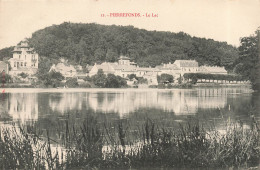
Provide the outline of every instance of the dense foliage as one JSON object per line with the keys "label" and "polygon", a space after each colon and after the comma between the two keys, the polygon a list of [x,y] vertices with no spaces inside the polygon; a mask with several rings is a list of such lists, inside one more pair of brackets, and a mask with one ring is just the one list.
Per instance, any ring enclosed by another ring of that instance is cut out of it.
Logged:
{"label": "dense foliage", "polygon": [[228,82],[233,81],[243,81],[245,80],[242,76],[238,75],[232,75],[228,74],[230,75],[215,74],[211,74],[197,73],[186,73],[182,76],[186,79],[190,79],[193,83],[195,83],[199,80],[197,79],[213,80],[219,80],[230,81]]}
{"label": "dense foliage", "polygon": [[[138,129],[134,132],[128,130],[132,128],[130,124],[121,119],[116,121],[116,124],[107,123],[106,119],[102,122],[98,123],[96,119],[90,117],[79,125],[70,123],[67,119],[59,124],[59,127],[65,127],[59,132],[57,128],[57,133],[64,133],[63,137],[65,145],[58,143],[57,148],[51,146],[51,139],[47,130],[47,135],[32,125],[26,125],[23,127],[8,126],[0,128],[0,164],[2,169],[259,169],[260,157],[260,150],[259,146],[260,138],[259,127],[255,119],[253,120],[248,129],[243,127],[243,123],[227,123],[221,134],[214,126],[210,132],[199,122],[180,123],[179,128],[172,128],[161,126],[153,121],[149,118],[146,122],[139,122]],[[128,145],[130,139],[137,142]],[[65,149],[56,149],[60,146]]]}
{"label": "dense foliage", "polygon": [[255,34],[248,37],[245,37],[241,38],[240,42],[239,51],[239,57],[235,64],[237,64],[234,69],[235,72],[242,75],[243,77],[248,79],[251,81],[253,89],[258,90],[260,89],[260,79],[259,81],[260,76],[259,71],[260,73],[260,45],[259,41],[260,37],[260,27],[255,33]]}
{"label": "dense foliage", "polygon": [[67,87],[72,88],[79,86],[78,81],[77,83],[77,78],[71,78],[67,80],[65,84]]}
{"label": "dense foliage", "polygon": [[1,72],[0,75],[1,73],[0,78],[0,83],[1,87],[4,87],[6,83],[8,83],[12,82],[12,77],[8,74]]}
{"label": "dense foliage", "polygon": [[40,84],[45,86],[46,87],[58,87],[64,84],[60,83],[62,82],[63,79],[64,81],[64,76],[59,72],[52,71],[50,72],[46,72],[43,74],[39,74],[37,75],[38,77],[39,82],[37,83],[41,83]]}
{"label": "dense foliage", "polygon": [[166,74],[162,74],[159,76],[157,76],[157,79],[158,83],[173,83],[174,81],[174,77],[172,75]]}
{"label": "dense foliage", "polygon": [[0,61],[11,58],[12,56],[12,52],[14,48],[14,46],[12,46],[10,47],[4,48],[0,50]]}
{"label": "dense foliage", "polygon": [[95,24],[84,24],[64,23],[60,25],[54,25],[38,31],[32,34],[32,38],[29,39],[30,43],[41,56],[45,56],[49,58],[56,59],[63,57],[67,59],[72,63],[78,63],[84,66],[88,64],[100,63],[106,61],[112,62],[117,60],[120,55],[124,55],[128,56],[140,66],[155,66],[164,63],[173,62],[177,59],[196,59],[201,64],[223,66],[227,69],[231,70],[233,66],[233,61],[239,56],[236,48],[224,42],[219,42],[209,39],[193,37],[183,32],[177,33],[152,31],[148,31],[143,29],[138,29],[131,26],[107,26]]}
{"label": "dense foliage", "polygon": [[116,75],[112,74],[105,75],[102,69],[99,69],[96,75],[93,75],[90,80],[92,82],[98,87],[102,88],[106,87],[104,88],[115,88],[126,87],[127,85],[127,83],[125,79],[119,76],[114,76]]}

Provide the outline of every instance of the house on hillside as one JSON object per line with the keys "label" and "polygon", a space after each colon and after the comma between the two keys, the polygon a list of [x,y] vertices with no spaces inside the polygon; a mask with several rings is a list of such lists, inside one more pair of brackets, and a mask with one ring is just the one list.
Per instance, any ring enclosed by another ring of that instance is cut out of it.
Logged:
{"label": "house on hillside", "polygon": [[105,62],[101,64],[95,64],[91,69],[89,72],[89,75],[90,77],[96,74],[97,74],[97,73],[99,69],[103,70],[104,74],[114,74],[115,72],[115,70],[113,66],[112,68],[112,63],[106,62]]}
{"label": "house on hillside", "polygon": [[180,74],[182,75],[186,73],[197,73],[199,70],[198,62],[194,60],[176,60],[174,63],[176,66],[180,68]]}
{"label": "house on hillside", "polygon": [[11,69],[9,73],[11,75],[17,75],[23,72],[29,75],[35,74],[37,72],[38,68],[39,57],[37,53],[35,52],[33,48],[30,48],[27,41],[22,41],[14,48],[13,53],[13,57],[7,61],[9,61],[11,68]]}
{"label": "house on hillside", "polygon": [[77,72],[75,68],[73,66],[66,63],[58,63],[57,65],[53,64],[49,71],[50,73],[51,71],[60,72],[65,78],[66,79],[71,78],[76,76]]}

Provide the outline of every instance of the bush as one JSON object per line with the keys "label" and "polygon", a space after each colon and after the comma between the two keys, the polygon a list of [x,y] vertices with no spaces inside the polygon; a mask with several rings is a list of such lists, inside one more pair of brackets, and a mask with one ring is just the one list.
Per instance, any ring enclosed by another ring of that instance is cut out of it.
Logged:
{"label": "bush", "polygon": [[125,87],[127,84],[126,80],[123,78],[119,76],[115,76],[114,74],[108,74],[106,79],[105,86],[105,87],[110,88],[116,88]]}
{"label": "bush", "polygon": [[71,78],[67,80],[65,84],[66,86],[72,88],[80,86],[79,85],[77,81],[77,78]]}
{"label": "bush", "polygon": [[157,76],[157,81],[160,83],[173,83],[174,81],[174,77],[172,75],[168,74],[162,74],[159,76]]}
{"label": "bush", "polygon": [[64,76],[59,72],[51,71],[52,72],[41,74],[37,74],[37,77],[40,83],[41,84],[42,84],[46,87],[54,87],[54,88],[56,87],[63,86],[63,83],[60,81],[64,80]]}
{"label": "bush", "polygon": [[17,75],[21,77],[24,79],[29,76],[29,75],[23,72]]}

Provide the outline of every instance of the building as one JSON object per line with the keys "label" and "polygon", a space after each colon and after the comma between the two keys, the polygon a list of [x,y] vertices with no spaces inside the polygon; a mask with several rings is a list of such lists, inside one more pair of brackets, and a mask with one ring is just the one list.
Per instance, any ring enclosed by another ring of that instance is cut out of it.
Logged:
{"label": "building", "polygon": [[200,68],[199,66],[199,71],[200,73],[211,74],[227,74],[227,72],[224,67],[214,66],[201,66]]}
{"label": "building", "polygon": [[5,74],[9,74],[9,68],[8,64],[3,61],[0,61],[0,73],[4,72]]}
{"label": "building", "polygon": [[113,66],[112,68],[112,63],[104,62],[106,63],[99,64],[95,64],[91,69],[89,72],[89,76],[93,76],[93,75],[97,74],[97,73],[99,69],[103,70],[104,74],[115,74],[115,70]]}
{"label": "building", "polygon": [[27,42],[28,41],[22,41],[14,48],[13,52],[13,56],[12,58],[8,60],[10,64],[11,69],[9,72],[10,75],[17,75],[23,72],[29,75],[35,74],[37,72],[38,68],[39,57],[37,53],[35,52],[33,48],[30,48]]}
{"label": "building", "polygon": [[77,72],[75,68],[73,66],[66,63],[58,63],[57,65],[53,64],[49,71],[50,73],[51,71],[60,72],[65,78],[66,79],[71,78],[76,76]]}
{"label": "building", "polygon": [[177,65],[170,62],[167,64],[160,65],[155,68],[158,68],[160,70],[159,75],[164,74],[168,74],[173,76],[175,80],[176,79],[179,78],[181,74],[181,70]]}
{"label": "building", "polygon": [[197,73],[199,70],[198,62],[194,60],[176,60],[174,63],[176,66],[180,68],[180,74],[182,75],[186,73]]}

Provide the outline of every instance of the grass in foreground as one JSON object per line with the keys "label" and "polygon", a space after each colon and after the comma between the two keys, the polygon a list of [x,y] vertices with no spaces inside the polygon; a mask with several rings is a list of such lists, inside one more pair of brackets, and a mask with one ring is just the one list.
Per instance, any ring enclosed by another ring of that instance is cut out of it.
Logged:
{"label": "grass in foreground", "polygon": [[126,169],[133,168],[190,168],[246,168],[259,166],[260,160],[260,141],[259,128],[257,122],[253,121],[250,129],[245,129],[242,124],[230,123],[226,125],[226,130],[223,135],[214,129],[206,131],[200,123],[196,122],[181,124],[178,129],[159,128],[154,122],[147,120],[139,129],[138,136],[133,144],[127,141],[129,135],[126,125],[121,122],[117,123],[116,131],[112,131],[110,126],[106,124],[102,126],[98,124],[95,120],[89,119],[79,127],[74,125],[70,126],[66,121],[65,130],[64,145],[63,150],[59,151],[51,146],[51,139],[47,135],[46,140],[41,138],[33,127],[22,127],[2,128],[0,135],[0,169],[69,169],[86,168],[93,169],[98,168],[102,169],[113,168],[122,168]]}

